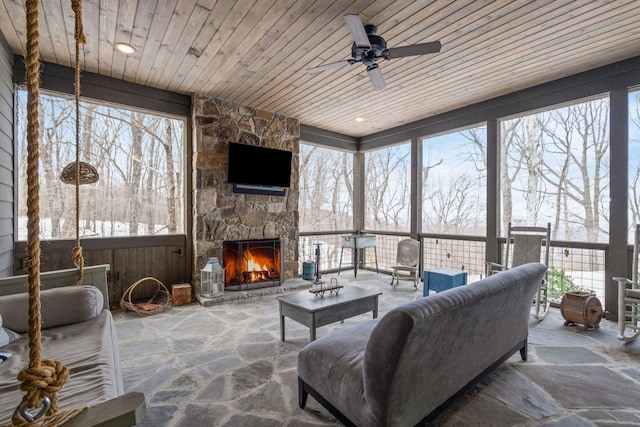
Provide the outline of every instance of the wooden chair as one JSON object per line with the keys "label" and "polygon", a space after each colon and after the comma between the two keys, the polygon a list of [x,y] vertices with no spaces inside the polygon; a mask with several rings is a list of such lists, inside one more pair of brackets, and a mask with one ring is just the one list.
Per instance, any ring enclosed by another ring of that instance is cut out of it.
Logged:
{"label": "wooden chair", "polygon": [[414,239],[409,238],[399,242],[397,248],[397,256],[396,265],[392,266],[393,271],[391,283],[391,286],[397,286],[400,279],[406,279],[413,280],[414,288],[418,288],[419,274],[419,267],[420,245],[419,241]]}
{"label": "wooden chair", "polygon": [[618,282],[618,339],[626,341],[633,341],[640,333],[639,318],[638,311],[640,308],[640,288],[638,282],[638,266],[640,247],[640,224],[636,224],[635,231],[633,255],[631,275],[631,279],[624,277],[614,277],[613,279]]}
{"label": "wooden chair", "polygon": [[[486,276],[524,264],[532,262],[540,262],[547,266],[549,265],[550,232],[551,227],[549,222],[546,227],[530,226],[513,226],[509,222],[507,233],[507,239],[504,264],[489,262],[486,263]],[[534,317],[541,320],[546,316],[550,303],[548,299],[548,293],[546,276],[539,288],[534,302],[535,308],[535,312]]]}

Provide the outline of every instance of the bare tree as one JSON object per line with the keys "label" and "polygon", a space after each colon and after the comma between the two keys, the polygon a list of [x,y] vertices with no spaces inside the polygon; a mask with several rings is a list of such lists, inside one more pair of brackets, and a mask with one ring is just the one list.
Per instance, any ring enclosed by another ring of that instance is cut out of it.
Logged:
{"label": "bare tree", "polygon": [[503,225],[506,226],[508,222],[513,222],[513,191],[522,193],[525,204],[524,209],[520,212],[524,212],[524,222],[529,225],[535,225],[538,219],[541,204],[540,177],[540,170],[544,148],[541,135],[542,131],[540,124],[535,115],[509,121],[503,126],[504,136],[503,141],[504,153],[501,157],[501,185],[505,207],[503,215]]}
{"label": "bare tree", "polygon": [[485,203],[482,183],[486,176],[486,132],[483,132],[484,127],[477,127],[423,140],[422,194],[423,212],[422,224],[425,231],[449,234],[480,234],[484,232],[485,215]]}
{"label": "bare tree", "polygon": [[365,175],[366,213],[367,227],[372,226],[378,229],[389,229],[397,231],[407,227],[407,223],[410,205],[409,170],[410,150],[405,146],[398,146],[367,153],[366,158]]}
{"label": "bare tree", "polygon": [[129,234],[135,236],[139,234],[140,194],[140,188],[142,173],[142,145],[144,136],[141,127],[142,117],[141,113],[134,112],[131,116],[132,121],[131,132],[131,152],[128,158],[127,167],[128,168],[127,175],[130,179],[127,183],[128,193],[128,212]]}
{"label": "bare tree", "polygon": [[[78,153],[81,161],[92,164],[91,154],[94,141],[93,136],[93,132],[94,112],[97,107],[93,104],[89,104],[85,106],[81,116],[82,125],[79,145],[80,153]],[[80,188],[80,218],[85,218],[84,227],[80,227],[81,229],[90,230],[94,233],[96,232],[96,222],[98,218],[96,212],[98,201],[97,197],[90,197],[90,192]]]}
{"label": "bare tree", "polygon": [[474,127],[461,132],[461,136],[471,143],[472,147],[464,152],[465,160],[469,161],[474,164],[475,170],[480,174],[479,177],[486,179],[487,163],[486,132],[486,126]]}
{"label": "bare tree", "polygon": [[302,223],[305,224],[306,231],[318,231],[318,225],[322,223],[321,213],[325,198],[327,194],[326,189],[324,185],[326,181],[324,178],[326,162],[323,159],[323,151],[315,146],[302,146],[300,156],[300,195],[306,199],[301,201],[300,205],[304,207],[302,211]]}
{"label": "bare tree", "polygon": [[[351,157],[342,152],[334,152],[332,156],[332,161],[331,180],[330,184],[333,189],[331,200],[332,212],[331,219],[333,222],[333,230],[347,229],[352,228],[352,184],[353,177],[351,163],[347,160]],[[346,191],[342,191],[344,185]]]}
{"label": "bare tree", "polygon": [[506,225],[513,220],[513,196],[512,194],[514,181],[522,167],[522,158],[515,147],[518,147],[519,137],[519,132],[522,121],[522,117],[501,122],[501,132],[502,150],[499,156],[500,190],[502,201],[502,224],[504,228],[503,233],[506,236]]}
{"label": "bare tree", "polygon": [[299,186],[300,190],[299,201],[299,207],[300,223],[304,231],[343,230],[352,227],[352,168],[349,161],[353,156],[348,153],[302,144],[300,148]]}
{"label": "bare tree", "polygon": [[540,180],[540,166],[542,165],[543,149],[541,133],[541,129],[535,116],[529,116],[526,121],[526,133],[527,137],[522,152],[525,162],[527,177],[525,191],[526,211],[527,215],[526,220],[526,224],[535,225],[537,220],[540,208],[539,188]]}
{"label": "bare tree", "polygon": [[426,225],[431,232],[442,233],[450,233],[461,234],[469,230],[470,225],[474,223],[475,211],[475,201],[471,200],[470,194],[475,186],[469,177],[462,175],[463,176],[453,177],[446,182],[441,182],[437,185],[437,189],[430,194],[426,201],[430,207]]}
{"label": "bare tree", "polygon": [[[596,100],[574,105],[552,112],[551,122],[557,126],[552,126],[545,132],[553,144],[553,150],[567,165],[560,168],[545,156],[545,166],[542,178],[553,187],[560,189],[567,198],[566,208],[567,218],[566,228],[570,229],[572,224],[579,226],[584,230],[588,242],[597,242],[601,232],[608,232],[600,224],[601,219],[607,217],[604,199],[607,186],[608,170],[605,160],[609,150],[608,124],[609,107],[607,100]],[[572,211],[570,202],[576,203],[582,210],[582,214]],[[557,127],[565,129],[564,135],[556,132]],[[576,235],[567,235],[568,238],[575,239]]]}
{"label": "bare tree", "polygon": [[430,153],[427,152],[423,161],[423,165],[421,173],[422,185],[422,198],[423,208],[422,212],[423,216],[422,220],[423,230],[431,232],[434,232],[441,227],[436,218],[437,216],[430,209],[426,209],[424,205],[428,203],[431,199],[431,193],[434,192],[432,181],[430,178],[430,172],[444,162],[442,158],[432,163],[430,157]]}
{"label": "bare tree", "polygon": [[63,230],[64,221],[73,218],[75,211],[75,204],[67,205],[63,196],[62,183],[59,178],[62,167],[66,166],[64,151],[70,149],[69,133],[65,131],[64,123],[72,116],[72,109],[66,103],[57,103],[54,99],[50,99],[42,103],[42,120],[41,125],[43,129],[40,147],[40,154],[43,173],[40,179],[41,183],[41,206],[44,211],[40,214],[44,218],[50,218],[51,224],[51,234],[53,238],[64,238],[69,237]]}

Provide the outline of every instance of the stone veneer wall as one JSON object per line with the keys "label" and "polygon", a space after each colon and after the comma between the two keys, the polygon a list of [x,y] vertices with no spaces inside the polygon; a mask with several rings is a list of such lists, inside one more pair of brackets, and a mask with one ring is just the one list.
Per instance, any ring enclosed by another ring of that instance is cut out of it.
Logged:
{"label": "stone veneer wall", "polygon": [[[281,255],[284,259],[284,280],[292,278],[298,273],[298,204],[299,182],[298,176],[300,127],[298,120],[274,113],[263,111],[221,100],[198,95],[193,97],[194,146],[193,150],[194,174],[194,257],[193,276],[197,294],[200,294],[200,272],[209,257],[216,257],[222,262],[222,243],[227,240],[282,238]],[[293,152],[291,186],[283,197],[232,193],[233,186],[227,183],[228,142],[235,142],[285,150]]]}

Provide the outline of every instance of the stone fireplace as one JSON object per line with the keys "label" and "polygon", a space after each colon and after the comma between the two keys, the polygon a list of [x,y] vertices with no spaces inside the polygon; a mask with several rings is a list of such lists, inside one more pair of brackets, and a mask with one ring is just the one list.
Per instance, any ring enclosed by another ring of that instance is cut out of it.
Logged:
{"label": "stone fireplace", "polygon": [[[193,231],[194,247],[193,278],[196,294],[200,294],[200,271],[211,256],[225,261],[224,242],[276,240],[279,244],[278,283],[296,277],[298,270],[298,196],[299,122],[295,119],[274,113],[259,110],[218,99],[195,95],[193,99],[193,125],[194,129],[193,148],[194,176],[194,227]],[[232,184],[227,183],[228,142],[234,142],[292,151],[292,167],[291,186],[285,190],[284,196],[234,193]],[[261,285],[242,284],[242,288],[254,286]]]}
{"label": "stone fireplace", "polygon": [[281,243],[279,239],[260,239],[258,240],[240,240],[223,242],[223,266],[225,273],[225,290],[244,290],[274,286],[279,286],[282,282],[282,270]]}

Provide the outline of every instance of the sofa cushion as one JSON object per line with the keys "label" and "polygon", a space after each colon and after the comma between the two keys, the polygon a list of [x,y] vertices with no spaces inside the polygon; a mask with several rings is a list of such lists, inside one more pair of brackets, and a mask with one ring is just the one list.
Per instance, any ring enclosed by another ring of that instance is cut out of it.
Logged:
{"label": "sofa cushion", "polygon": [[[365,347],[372,329],[376,326],[379,319],[373,319],[330,334],[310,343],[301,350],[298,356],[298,376],[323,396],[330,396],[331,403],[343,414],[352,420],[362,420],[371,419],[371,414],[364,399],[364,393],[362,373],[362,363]],[[362,425],[370,425],[363,422]]]}
{"label": "sofa cushion", "polygon": [[[103,295],[98,289],[92,286],[67,286],[40,291],[42,329],[50,328],[84,321],[96,317],[103,310]],[[19,333],[28,333],[28,293],[10,295],[0,296],[0,312],[3,316],[4,327]]]}

